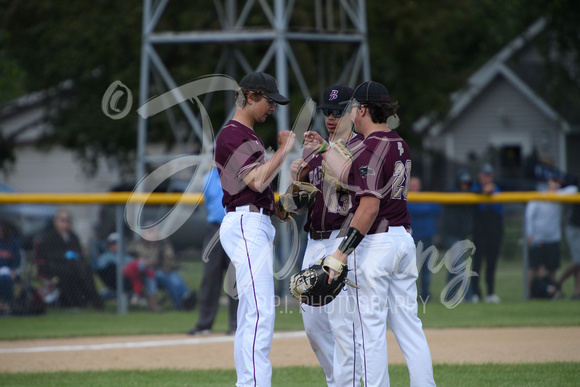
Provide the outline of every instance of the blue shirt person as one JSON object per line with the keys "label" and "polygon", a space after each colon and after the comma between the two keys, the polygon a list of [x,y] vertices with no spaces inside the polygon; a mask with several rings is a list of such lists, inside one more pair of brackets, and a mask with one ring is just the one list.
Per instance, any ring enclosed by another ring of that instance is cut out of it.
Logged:
{"label": "blue shirt person", "polygon": [[[482,298],[482,294],[479,282],[483,261],[486,261],[485,279],[487,287],[487,294],[484,300],[489,303],[500,303],[500,298],[495,292],[495,276],[497,261],[499,256],[503,235],[503,206],[500,204],[480,204],[476,206],[474,218],[473,241],[476,248],[473,259],[473,269],[478,275],[473,278],[472,282],[473,300],[475,302]],[[489,195],[501,192],[494,180],[494,172],[493,167],[489,164],[484,164],[478,175],[478,183],[474,184],[474,192]]]}
{"label": "blue shirt person", "polygon": [[[232,285],[235,280],[235,273],[232,265],[219,240],[219,229],[226,212],[222,203],[223,193],[217,168],[213,167],[204,177],[204,186],[203,190],[205,206],[208,212],[206,235],[203,243],[202,256],[205,263],[200,291],[200,304],[199,319],[195,326],[187,333],[191,335],[206,334],[210,332],[215,320],[219,307],[219,301],[222,291],[222,286],[225,274]],[[238,300],[228,296],[229,302],[229,325],[227,333],[232,334],[236,331],[237,323],[237,314]]]}
{"label": "blue shirt person", "polygon": [[[415,243],[417,247],[418,254],[424,251],[433,245],[433,239],[436,233],[439,214],[441,213],[441,205],[434,203],[425,203],[407,202],[407,209],[411,220],[412,234]],[[420,265],[420,287],[421,285],[420,295],[422,302],[428,302],[430,295],[430,286],[431,274],[426,261],[422,260],[417,256],[417,261]],[[422,183],[420,177],[411,177],[410,182],[410,191],[419,192],[422,188]]]}
{"label": "blue shirt person", "polygon": [[[447,291],[443,296],[444,301],[453,303],[455,299],[459,300],[472,301],[472,297],[471,286],[461,292],[460,278],[467,275],[466,269],[471,273],[471,264],[462,270],[456,271],[471,261],[467,261],[473,253],[473,249],[467,249],[459,248],[458,251],[462,252],[461,256],[455,256],[453,248],[458,243],[464,243],[471,239],[473,231],[474,217],[475,206],[466,204],[445,204],[443,208],[439,226],[440,246],[447,251],[446,255],[449,259],[447,279]],[[473,193],[473,179],[470,173],[465,170],[461,170],[456,174],[454,186],[447,192],[469,193]]]}

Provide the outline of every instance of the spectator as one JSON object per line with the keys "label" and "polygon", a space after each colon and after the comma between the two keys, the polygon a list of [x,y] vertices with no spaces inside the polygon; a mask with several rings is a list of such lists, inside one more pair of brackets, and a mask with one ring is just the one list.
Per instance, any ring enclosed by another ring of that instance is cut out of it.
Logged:
{"label": "spectator", "polygon": [[[176,309],[181,310],[190,310],[194,308],[197,300],[195,292],[189,290],[182,278],[177,271],[179,267],[172,244],[168,239],[158,240],[158,230],[153,227],[143,230],[143,238],[134,240],[129,243],[127,249],[127,253],[133,256],[146,266],[154,270],[156,281],[159,288],[167,290],[172,301]],[[151,226],[153,222],[148,222],[145,226]]]}
{"label": "spectator", "polygon": [[[428,248],[433,245],[433,239],[435,235],[438,217],[441,212],[441,205],[434,203],[408,202],[407,207],[411,221],[412,231],[412,235],[419,254]],[[420,262],[420,282],[421,288],[420,297],[423,302],[427,302],[430,298],[430,284],[431,274],[427,262],[421,262],[418,255],[418,262]],[[410,192],[420,192],[422,189],[422,182],[420,178],[415,176],[410,178]],[[419,243],[422,243],[422,249],[419,248]]]}
{"label": "spectator", "polygon": [[[134,259],[125,266],[123,272],[124,277],[130,280],[133,293],[130,302],[131,305],[148,305],[150,310],[160,313],[161,309],[157,302],[157,282],[154,270],[151,267],[151,263],[142,257],[141,259]],[[147,300],[144,299],[143,288],[145,285],[147,293]]]}
{"label": "spectator", "polygon": [[[199,318],[194,328],[186,333],[193,335],[210,333],[219,307],[219,299],[222,292],[222,287],[224,276],[228,272],[230,276],[225,281],[235,282],[235,270],[227,271],[231,261],[223,249],[219,238],[214,238],[219,235],[220,226],[225,215],[225,210],[222,204],[223,193],[217,168],[213,167],[204,177],[204,202],[208,212],[206,233],[203,245],[203,257],[205,262],[200,292],[200,301]],[[229,309],[229,326],[226,334],[234,334],[237,326],[237,314],[238,300],[228,295]]]}
{"label": "spectator", "polygon": [[580,300],[580,204],[574,204],[570,213],[565,229],[570,252],[572,256],[572,263],[565,268],[557,283],[558,288],[561,288],[566,279],[573,275],[574,277],[574,292],[571,299]]}
{"label": "spectator", "polygon": [[[96,258],[95,266],[94,269],[105,286],[112,291],[116,291],[117,285],[117,245],[119,234],[117,233],[111,233],[106,240],[106,250]],[[131,284],[128,278],[123,278],[123,292],[131,292]],[[124,253],[121,258],[123,267],[130,262],[133,261],[134,258]],[[114,293],[111,298],[114,298]]]}
{"label": "spectator", "polygon": [[11,314],[14,300],[14,285],[19,276],[22,258],[20,242],[16,235],[13,225],[4,219],[0,219],[0,315],[7,315]]}
{"label": "spectator", "polygon": [[96,288],[93,273],[83,254],[79,239],[75,232],[71,229],[72,219],[70,214],[67,210],[61,209],[55,213],[52,225],[47,228],[41,236],[35,250],[39,274],[47,278],[57,277],[60,294],[60,305],[64,307],[84,307],[89,303],[99,310],[105,306]]}
{"label": "spectator", "polygon": [[[497,262],[503,237],[503,206],[500,204],[480,204],[476,206],[474,217],[473,240],[476,249],[473,258],[473,269],[477,276],[474,276],[471,283],[473,295],[472,302],[476,303],[481,299],[482,295],[480,287],[481,270],[484,259],[486,262],[486,268],[485,277],[487,289],[487,295],[484,302],[491,303],[498,303],[502,300],[495,292],[495,274]],[[499,188],[494,181],[494,171],[492,165],[485,163],[478,174],[479,183],[474,184],[474,192],[483,194],[490,195],[500,192]]]}
{"label": "spectator", "polygon": [[[149,305],[150,310],[158,312],[160,308],[157,304],[157,284],[154,271],[148,267],[142,260],[137,259],[127,254],[123,254],[122,259],[123,291],[126,293],[132,293],[131,302],[132,305]],[[105,285],[110,289],[116,289],[117,263],[119,234],[115,232],[107,236],[106,245],[107,250],[97,258],[96,266],[97,272]],[[143,295],[143,288],[144,284],[147,290],[148,298],[146,302]]]}
{"label": "spectator", "polygon": [[[561,222],[562,210],[562,204],[558,202],[539,200],[533,200],[527,203],[525,211],[525,230],[526,240],[529,248],[528,283],[528,294],[535,298],[540,298],[545,296],[541,290],[546,286],[539,287],[535,285],[539,280],[548,284],[556,285],[556,272],[560,265]],[[562,182],[557,178],[551,176],[547,183],[547,192],[564,194],[577,192],[577,187],[571,186],[561,189]],[[547,282],[543,277],[547,277]]]}
{"label": "spectator", "polygon": [[[439,242],[442,248],[448,251],[458,242],[468,240],[472,234],[474,221],[474,205],[457,204],[455,205],[445,205],[443,208],[438,231]],[[448,192],[459,192],[468,193],[472,192],[473,180],[469,172],[462,170],[456,176],[454,187]],[[450,288],[444,299],[451,300],[456,294],[459,287],[459,282],[457,285]],[[457,276],[465,273],[453,273],[453,269],[448,271],[447,280],[447,284],[451,283]],[[461,267],[467,257],[464,255],[452,264],[453,267]],[[472,301],[472,296],[471,289],[469,287],[465,295],[465,300]],[[455,260],[455,257],[450,258]]]}

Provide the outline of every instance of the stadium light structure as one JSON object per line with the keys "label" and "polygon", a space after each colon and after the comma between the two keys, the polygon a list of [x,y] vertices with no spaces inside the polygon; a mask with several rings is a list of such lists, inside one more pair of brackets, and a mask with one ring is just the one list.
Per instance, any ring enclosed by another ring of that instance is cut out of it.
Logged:
{"label": "stadium light structure", "polygon": [[[144,0],[143,7],[142,45],[139,95],[139,106],[143,106],[151,96],[152,81],[158,90],[170,91],[178,86],[158,49],[164,45],[194,45],[209,44],[223,48],[220,58],[204,58],[204,62],[216,59],[214,74],[225,74],[237,79],[238,71],[245,73],[264,70],[273,64],[280,92],[284,95],[290,95],[290,70],[304,99],[311,97],[310,86],[314,84],[320,97],[327,84],[342,82],[353,87],[364,80],[370,79],[370,65],[367,38],[366,5],[365,0],[316,0],[303,2],[299,5],[293,0],[248,0],[243,2],[236,0],[213,0],[214,6],[221,29],[198,31],[158,31],[157,26],[171,0]],[[351,49],[339,51],[340,63],[336,63],[336,57],[320,54],[317,59],[317,75],[333,70],[338,74],[327,79],[319,78],[307,81],[301,68],[300,58],[295,55],[292,44],[298,42],[313,44],[338,44]],[[177,149],[183,154],[193,142],[202,140],[202,125],[189,103],[180,103],[179,106],[191,130],[187,136],[182,135],[178,127],[178,121],[171,111],[166,112],[169,125],[175,137]],[[139,117],[136,176],[138,181],[145,176],[148,164],[166,162],[176,156],[147,156],[148,120]],[[252,65],[243,53],[248,44],[267,44],[268,48],[258,64]],[[280,106],[275,116],[278,128],[291,128],[289,106]],[[295,25],[292,18],[296,10],[312,15],[312,26]],[[249,20],[259,11],[268,24],[262,27],[250,26]]]}

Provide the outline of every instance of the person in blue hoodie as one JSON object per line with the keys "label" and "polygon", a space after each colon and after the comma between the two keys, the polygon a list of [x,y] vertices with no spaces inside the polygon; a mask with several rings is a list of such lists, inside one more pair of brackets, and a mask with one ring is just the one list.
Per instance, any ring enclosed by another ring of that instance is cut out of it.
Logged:
{"label": "person in blue hoodie", "polygon": [[[433,245],[433,240],[436,233],[438,218],[441,211],[441,205],[434,203],[412,202],[407,202],[407,208],[411,221],[412,235],[419,254]],[[426,302],[430,300],[430,290],[431,273],[428,267],[428,262],[419,260],[422,257],[417,257],[417,262],[421,262],[420,271],[420,297],[422,302]],[[422,182],[419,177],[415,176],[410,178],[410,184],[409,188],[411,192],[418,192],[422,190]]]}
{"label": "person in blue hoodie", "polygon": [[[438,233],[441,247],[448,252],[458,243],[463,243],[471,239],[474,225],[475,206],[464,204],[448,204],[443,206]],[[450,301],[457,297],[466,301],[472,301],[472,295],[470,286],[465,290],[465,294],[457,295],[457,293],[461,288],[460,282],[458,276],[465,275],[464,270],[470,270],[472,267],[468,267],[456,273],[453,269],[448,268],[447,283],[449,287],[447,293],[444,297],[445,301]],[[461,170],[456,174],[454,186],[447,192],[468,193],[473,192],[473,179],[470,173],[465,170]],[[473,253],[473,249],[468,249],[464,250],[460,247],[459,251],[465,251],[461,257],[448,256],[453,260],[453,267],[460,267],[465,264],[469,256]]]}
{"label": "person in blue hoodie", "polygon": [[[209,334],[212,328],[219,309],[219,300],[222,293],[222,286],[225,279],[230,275],[229,281],[233,283],[235,279],[235,271],[227,272],[230,265],[233,271],[230,259],[223,249],[220,241],[215,239],[219,234],[219,229],[226,212],[222,203],[223,193],[217,168],[213,167],[204,176],[204,202],[208,212],[206,234],[203,245],[203,255],[204,265],[202,281],[200,289],[199,312],[199,318],[196,324],[187,334],[192,335]],[[237,316],[238,300],[228,295],[229,313],[229,323],[227,334],[230,335],[235,333],[237,325]]]}
{"label": "person in blue hoodie", "polygon": [[[473,303],[479,301],[482,297],[479,280],[481,277],[481,272],[483,261],[486,263],[485,276],[487,294],[484,300],[488,303],[500,303],[500,298],[495,292],[495,275],[497,262],[499,255],[504,232],[503,219],[503,205],[496,203],[483,203],[476,206],[474,218],[473,241],[476,248],[473,259],[473,270],[479,275],[472,278]],[[474,184],[474,192],[488,195],[492,195],[501,191],[495,182],[493,167],[489,164],[484,164],[478,175],[478,183]]]}

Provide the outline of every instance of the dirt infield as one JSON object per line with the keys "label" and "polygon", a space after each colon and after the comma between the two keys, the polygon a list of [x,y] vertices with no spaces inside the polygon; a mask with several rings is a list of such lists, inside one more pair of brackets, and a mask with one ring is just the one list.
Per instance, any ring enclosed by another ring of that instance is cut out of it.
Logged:
{"label": "dirt infield", "polygon": [[[196,337],[180,335],[140,336],[85,338],[50,340],[12,341],[0,342],[0,372],[20,372],[74,370],[99,370],[164,368],[187,369],[233,368],[233,336],[215,335]],[[526,363],[563,361],[580,362],[580,327],[566,327],[554,328],[541,328],[433,329],[425,329],[430,346],[434,363]],[[304,333],[305,332],[276,332],[270,357],[274,367],[297,365],[316,366],[317,362]],[[387,335],[390,364],[404,364],[404,358],[391,331]]]}

